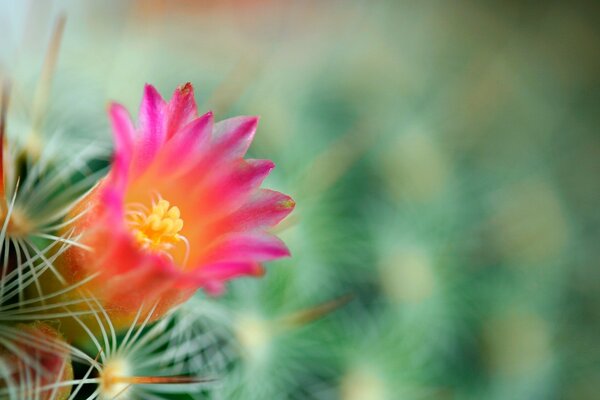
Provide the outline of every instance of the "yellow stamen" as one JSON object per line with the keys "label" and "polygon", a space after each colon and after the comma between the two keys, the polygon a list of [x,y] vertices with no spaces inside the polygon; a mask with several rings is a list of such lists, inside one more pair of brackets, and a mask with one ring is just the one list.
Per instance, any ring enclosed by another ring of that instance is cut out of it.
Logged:
{"label": "yellow stamen", "polygon": [[180,210],[177,206],[173,206],[166,200],[159,198],[158,202],[152,204],[151,210],[139,204],[131,204],[126,215],[126,220],[132,231],[134,237],[142,248],[152,251],[160,252],[168,254],[171,249],[178,243],[186,239],[178,233],[183,229],[183,221]]}

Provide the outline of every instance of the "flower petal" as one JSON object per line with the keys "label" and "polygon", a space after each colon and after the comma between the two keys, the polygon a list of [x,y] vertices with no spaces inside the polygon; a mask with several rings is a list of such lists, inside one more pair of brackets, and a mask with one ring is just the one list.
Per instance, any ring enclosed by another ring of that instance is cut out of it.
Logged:
{"label": "flower petal", "polygon": [[267,261],[289,256],[290,252],[284,243],[276,237],[267,233],[261,232],[243,232],[226,236],[209,250],[205,256],[203,261],[208,264],[219,262],[242,262],[246,261],[261,262]]}
{"label": "flower petal", "polygon": [[[190,196],[199,198],[201,202],[197,207],[203,212],[205,223],[218,218],[238,208],[247,200],[251,193],[257,189],[275,166],[271,160],[242,159],[223,166],[218,170],[206,172],[202,182],[196,181],[196,189],[190,193]],[[194,176],[201,175],[199,171]]]}
{"label": "flower petal", "polygon": [[138,119],[139,119],[139,134],[137,139],[135,159],[132,166],[135,175],[141,173],[152,161],[159,151],[166,138],[165,135],[165,102],[155,88],[150,85],[146,85]]}
{"label": "flower petal", "polygon": [[116,179],[115,184],[120,187],[124,187],[126,183],[127,175],[130,163],[133,156],[135,135],[135,130],[131,120],[127,111],[124,107],[116,103],[112,103],[109,108],[109,116],[113,132],[115,143],[115,152],[113,162],[113,179]]}
{"label": "flower petal", "polygon": [[258,121],[258,117],[235,117],[215,124],[212,141],[209,146],[206,146],[201,153],[197,154],[196,162],[188,171],[194,176],[198,177],[198,172],[201,171],[202,177],[208,171],[218,171],[224,168],[227,163],[234,159],[241,159],[246,152],[256,131]]}
{"label": "flower petal", "polygon": [[217,263],[205,265],[200,269],[195,271],[189,275],[190,278],[194,278],[203,285],[210,282],[217,282],[229,280],[241,276],[259,276],[264,274],[264,269],[259,263],[247,262],[224,262],[220,263]]}
{"label": "flower petal", "polygon": [[172,98],[167,105],[166,114],[166,139],[168,140],[176,134],[187,123],[196,116],[197,112],[196,105],[194,98],[194,93],[192,84],[188,82],[184,85],[179,87],[175,90]]}
{"label": "flower petal", "polygon": [[260,189],[244,206],[221,221],[216,223],[222,228],[235,231],[246,230],[264,229],[269,228],[277,224],[291,212],[295,208],[295,203],[292,198],[279,192],[266,189]]}
{"label": "flower petal", "polygon": [[255,116],[241,116],[228,119],[220,122],[215,125],[214,140],[215,140],[213,148],[211,152],[221,157],[231,158],[238,157],[243,157],[247,151],[252,141],[258,125],[259,118]]}
{"label": "flower petal", "polygon": [[200,152],[202,145],[208,142],[214,125],[214,118],[212,112],[208,112],[186,124],[177,135],[171,138],[165,145],[163,150],[161,150],[161,159],[157,166],[163,173],[165,170],[173,170],[174,165],[178,166],[177,169],[183,172],[188,171],[187,167],[191,167]]}

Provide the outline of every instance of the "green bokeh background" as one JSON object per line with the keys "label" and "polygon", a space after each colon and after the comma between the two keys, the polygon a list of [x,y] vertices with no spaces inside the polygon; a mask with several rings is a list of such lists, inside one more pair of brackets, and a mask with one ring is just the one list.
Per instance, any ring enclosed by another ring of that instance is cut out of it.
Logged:
{"label": "green bokeh background", "polygon": [[[227,310],[244,357],[211,397],[230,399],[331,399],[356,400],[442,399],[596,399],[600,390],[600,273],[599,264],[600,136],[598,132],[600,97],[600,33],[597,6],[559,2],[245,1],[149,1],[91,2],[0,2],[1,49],[0,72],[12,77],[24,105],[38,77],[54,18],[64,11],[67,22],[45,127],[80,141],[94,138],[110,144],[105,104],[114,99],[136,110],[145,82],[154,84],[167,97],[178,84],[193,82],[200,111],[213,110],[218,120],[239,114],[262,116],[251,156],[275,160],[277,167],[265,185],[292,195],[298,206],[280,233],[292,250],[293,258],[270,264],[264,279],[235,281],[222,299],[197,299],[198,308],[207,302]],[[275,328],[281,319],[347,294],[355,296],[349,304],[312,323],[282,330]]]}

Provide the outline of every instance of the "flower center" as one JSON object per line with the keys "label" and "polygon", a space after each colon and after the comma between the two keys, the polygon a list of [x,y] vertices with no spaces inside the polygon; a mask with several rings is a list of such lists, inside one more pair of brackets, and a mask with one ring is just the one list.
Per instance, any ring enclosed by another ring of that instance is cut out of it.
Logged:
{"label": "flower center", "polygon": [[103,370],[100,375],[100,399],[112,399],[116,398],[128,390],[130,385],[124,378],[130,376],[130,366],[124,359],[114,359],[108,361],[105,365]]}
{"label": "flower center", "polygon": [[150,251],[162,253],[172,258],[170,252],[178,243],[183,242],[188,247],[186,238],[180,234],[184,223],[179,208],[171,205],[168,201],[159,197],[157,202],[153,201],[151,208],[139,203],[130,203],[127,208],[126,215],[126,220],[128,225],[132,232],[135,239],[142,248]]}

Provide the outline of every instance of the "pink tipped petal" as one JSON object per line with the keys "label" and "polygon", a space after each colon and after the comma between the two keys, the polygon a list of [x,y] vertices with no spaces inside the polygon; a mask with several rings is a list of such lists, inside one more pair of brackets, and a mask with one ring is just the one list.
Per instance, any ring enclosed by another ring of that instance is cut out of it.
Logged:
{"label": "pink tipped petal", "polygon": [[254,116],[242,116],[228,119],[220,122],[215,125],[215,131],[214,135],[215,143],[214,147],[212,151],[219,155],[223,156],[227,158],[243,157],[247,151],[252,141],[258,125],[259,118]]}
{"label": "pink tipped petal", "polygon": [[137,139],[138,141],[133,168],[135,174],[142,172],[152,161],[159,151],[165,140],[165,122],[164,124],[165,103],[160,95],[152,85],[146,85],[139,116],[140,133]]}
{"label": "pink tipped petal", "polygon": [[214,171],[205,183],[197,187],[196,192],[204,192],[204,202],[209,203],[204,206],[211,211],[211,219],[222,217],[224,212],[230,212],[238,208],[245,202],[252,192],[259,188],[262,183],[275,166],[273,162],[269,160],[261,160],[249,159],[247,160],[240,160],[233,163],[228,167],[222,166],[220,170]]}
{"label": "pink tipped petal", "polygon": [[241,208],[229,216],[223,221],[220,222],[229,229],[237,231],[246,230],[265,229],[276,225],[294,209],[295,203],[292,198],[284,194],[274,191],[266,189],[261,189]]}
{"label": "pink tipped petal", "polygon": [[123,106],[117,103],[112,103],[109,108],[109,116],[113,132],[115,143],[115,148],[117,153],[122,154],[126,157],[125,161],[129,162],[132,155],[135,138],[135,129],[127,111]]}
{"label": "pink tipped petal", "polygon": [[241,262],[248,261],[261,262],[273,260],[289,256],[289,251],[285,244],[275,236],[265,233],[258,232],[250,233],[245,232],[227,236],[209,250],[206,257],[205,262],[209,263],[222,262]]}
{"label": "pink tipped petal", "polygon": [[193,87],[189,82],[184,85],[176,89],[171,100],[167,106],[167,112],[166,135],[167,140],[174,136],[185,124],[195,117],[197,113]]}
{"label": "pink tipped petal", "polygon": [[224,262],[222,263],[216,263],[203,266],[203,268],[197,271],[196,278],[203,282],[220,281],[230,280],[237,277],[244,276],[261,276],[265,271],[259,263],[247,262]]}
{"label": "pink tipped petal", "polygon": [[220,194],[229,193],[229,196],[239,196],[240,194],[259,187],[276,165],[270,160],[246,159],[235,163],[230,173],[221,177],[218,187],[221,189]]}
{"label": "pink tipped petal", "polygon": [[166,168],[171,168],[175,165],[185,168],[179,168],[187,171],[186,166],[192,166],[202,146],[207,143],[210,138],[214,124],[214,118],[212,112],[209,112],[193,120],[183,127],[178,135],[174,137],[166,143],[164,149],[162,150],[161,167]]}
{"label": "pink tipped petal", "polygon": [[234,159],[239,159],[243,157],[249,147],[257,127],[258,121],[258,117],[235,117],[215,124],[212,143],[204,148],[202,154],[198,156],[192,170],[197,171],[213,171],[222,169],[223,165]]}
{"label": "pink tipped petal", "polygon": [[120,104],[112,103],[109,109],[109,115],[111,122],[115,143],[115,152],[113,160],[113,169],[111,172],[115,181],[118,186],[123,187],[126,183],[129,166],[133,155],[133,151],[135,130],[127,112]]}

